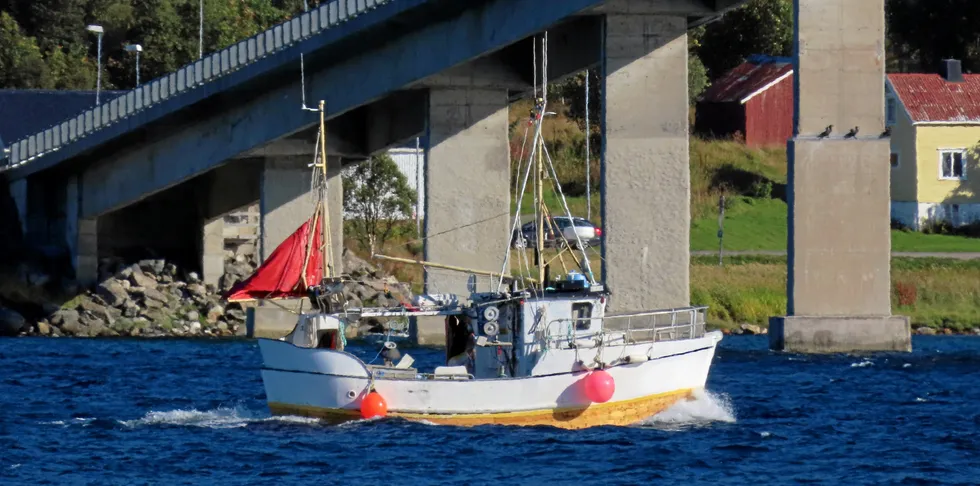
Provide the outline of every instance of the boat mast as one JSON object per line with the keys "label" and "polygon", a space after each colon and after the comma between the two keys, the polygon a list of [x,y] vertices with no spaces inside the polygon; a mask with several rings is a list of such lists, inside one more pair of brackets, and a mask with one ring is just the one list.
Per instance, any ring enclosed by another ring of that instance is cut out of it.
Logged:
{"label": "boat mast", "polygon": [[323,247],[321,250],[323,265],[323,275],[327,278],[333,278],[333,263],[331,259],[332,247],[332,243],[330,237],[330,222],[328,214],[327,201],[327,187],[328,183],[327,166],[326,138],[325,119],[325,104],[324,100],[320,100],[319,104],[320,122],[320,165],[322,177],[322,184],[320,197],[322,216],[322,233]]}
{"label": "boat mast", "polygon": [[[543,290],[545,283],[545,264],[543,255],[544,247],[544,237],[545,207],[543,199],[543,181],[544,177],[543,154],[543,137],[538,137],[538,143],[536,149],[536,177],[535,198],[537,207],[536,240],[536,261],[538,268],[538,280],[541,284]],[[543,123],[544,114],[543,111],[544,107],[542,102],[538,107],[538,124]]]}

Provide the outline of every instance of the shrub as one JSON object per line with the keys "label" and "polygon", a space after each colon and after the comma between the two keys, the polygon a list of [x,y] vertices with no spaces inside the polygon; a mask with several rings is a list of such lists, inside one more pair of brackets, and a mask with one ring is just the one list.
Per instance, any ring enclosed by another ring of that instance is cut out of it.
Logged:
{"label": "shrub", "polygon": [[895,292],[900,306],[914,306],[918,300],[917,287],[914,283],[899,281],[895,283]]}

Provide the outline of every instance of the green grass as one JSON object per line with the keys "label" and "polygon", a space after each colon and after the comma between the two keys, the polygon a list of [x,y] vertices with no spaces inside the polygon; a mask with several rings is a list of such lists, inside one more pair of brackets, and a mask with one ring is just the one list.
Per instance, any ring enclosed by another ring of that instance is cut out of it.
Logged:
{"label": "green grass", "polygon": [[[725,213],[723,242],[725,250],[785,250],[787,241],[786,204],[776,199],[760,199],[738,196],[732,200]],[[693,221],[691,227],[691,250],[717,250],[719,242],[718,237],[718,221],[716,216]]]}
{"label": "green grass", "polygon": [[[787,206],[782,200],[752,198],[744,196],[736,196],[726,210],[724,225],[724,249],[732,251],[773,250],[786,250],[787,236]],[[980,252],[980,239],[960,236],[929,234],[908,231],[892,230],[892,252]],[[718,223],[716,214],[693,221],[691,231],[691,249],[697,251],[707,250],[714,251],[718,249]]]}
{"label": "green grass", "polygon": [[[946,259],[893,258],[891,267],[892,285],[892,310],[894,314],[909,316],[913,327],[924,326],[962,331],[980,327],[980,287],[976,284],[980,279],[980,261],[965,261]],[[709,322],[716,326],[727,327],[744,322],[766,326],[769,317],[786,313],[786,257],[742,257],[726,258],[724,266],[719,267],[713,258],[699,257],[692,259],[691,274],[691,296],[693,304],[709,306]]]}

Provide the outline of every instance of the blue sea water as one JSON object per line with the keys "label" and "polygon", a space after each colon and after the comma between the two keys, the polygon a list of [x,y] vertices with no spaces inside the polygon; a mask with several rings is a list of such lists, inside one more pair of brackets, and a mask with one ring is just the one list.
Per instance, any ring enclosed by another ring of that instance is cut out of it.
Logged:
{"label": "blue sea water", "polygon": [[[267,412],[259,370],[261,360],[255,341],[120,340],[18,338],[0,340],[0,484],[402,484],[673,484],[692,481],[715,484],[979,484],[980,476],[980,338],[915,336],[913,354],[809,356],[769,352],[764,337],[726,336],[712,368],[707,394],[632,427],[604,427],[575,431],[494,426],[464,428],[410,423],[389,418],[332,426],[301,418],[272,418]],[[441,350],[408,349],[418,362],[435,364],[441,357]],[[361,344],[353,349],[370,361],[378,348]]]}

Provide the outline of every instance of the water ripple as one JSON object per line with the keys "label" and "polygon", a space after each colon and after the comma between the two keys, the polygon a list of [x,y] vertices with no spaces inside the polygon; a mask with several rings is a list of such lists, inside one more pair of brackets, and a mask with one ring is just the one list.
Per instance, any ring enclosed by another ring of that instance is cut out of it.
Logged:
{"label": "water ripple", "polygon": [[[1,341],[0,407],[6,412],[0,426],[0,484],[243,484],[324,481],[339,484],[390,482],[427,485],[471,483],[635,484],[668,483],[975,484],[980,468],[974,459],[980,443],[974,432],[979,425],[980,340],[974,338],[915,336],[913,354],[808,356],[768,352],[765,337],[726,337],[708,379],[708,390],[634,426],[565,431],[547,427],[510,428],[490,425],[467,428],[384,419],[357,421],[337,426],[299,417],[270,417],[264,400],[257,345],[252,341],[9,339]],[[442,350],[410,349],[419,366],[432,366],[442,358]],[[353,346],[351,351],[372,357],[377,349]]]}

